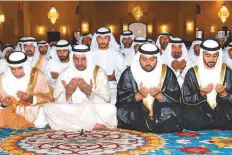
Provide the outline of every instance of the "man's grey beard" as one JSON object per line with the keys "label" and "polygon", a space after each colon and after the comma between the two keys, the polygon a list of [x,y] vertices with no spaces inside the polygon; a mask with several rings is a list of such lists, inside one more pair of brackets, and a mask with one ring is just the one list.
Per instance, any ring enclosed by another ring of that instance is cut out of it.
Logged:
{"label": "man's grey beard", "polygon": [[168,44],[161,44],[161,49],[165,50]]}

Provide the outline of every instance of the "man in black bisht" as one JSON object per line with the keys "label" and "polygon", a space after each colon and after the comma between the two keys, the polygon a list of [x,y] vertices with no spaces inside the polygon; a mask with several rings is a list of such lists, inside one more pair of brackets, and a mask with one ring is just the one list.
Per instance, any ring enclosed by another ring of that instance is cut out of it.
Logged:
{"label": "man in black bisht", "polygon": [[182,131],[183,127],[182,122],[182,112],[179,106],[180,99],[181,95],[180,88],[177,81],[176,77],[172,70],[161,62],[160,57],[159,49],[155,45],[148,43],[141,45],[135,57],[135,62],[123,72],[117,87],[118,91],[117,97],[117,101],[116,105],[117,109],[118,126],[119,128],[130,129],[145,132],[165,133]]}
{"label": "man in black bisht", "polygon": [[201,47],[200,52],[198,65],[192,68],[187,72],[182,88],[182,96],[185,128],[192,130],[217,129],[231,129],[232,123],[232,73],[230,68],[223,64],[222,60],[223,52],[221,48],[219,43],[215,40],[210,39],[202,42],[200,46]]}

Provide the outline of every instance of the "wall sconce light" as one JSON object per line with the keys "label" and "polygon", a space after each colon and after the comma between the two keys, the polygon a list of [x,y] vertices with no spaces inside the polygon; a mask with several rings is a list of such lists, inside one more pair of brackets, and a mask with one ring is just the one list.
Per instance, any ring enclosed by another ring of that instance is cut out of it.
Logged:
{"label": "wall sconce light", "polygon": [[218,15],[223,23],[225,23],[230,14],[228,8],[227,10],[227,6],[224,4],[223,4],[218,13]]}
{"label": "wall sconce light", "polygon": [[4,22],[5,22],[5,17],[3,13],[2,12],[2,3],[1,1],[0,10],[0,24]]}
{"label": "wall sconce light", "polygon": [[161,33],[169,32],[168,31],[168,26],[166,25],[161,25],[160,30],[161,28]]}
{"label": "wall sconce light", "polygon": [[89,23],[87,22],[82,22],[81,29],[83,34],[84,33],[88,33],[89,31]]}
{"label": "wall sconce light", "polygon": [[115,27],[113,25],[109,25],[108,27],[111,31],[113,34],[115,31]]}
{"label": "wall sconce light", "polygon": [[129,25],[125,24],[123,26],[123,31],[124,31],[128,30],[128,26]]}
{"label": "wall sconce light", "polygon": [[54,23],[55,25],[55,23],[59,16],[59,14],[56,9],[55,7],[51,7],[50,11],[48,13],[48,17],[53,25]]}
{"label": "wall sconce light", "polygon": [[1,23],[5,22],[5,18],[4,14],[1,14],[0,17],[0,23]]}
{"label": "wall sconce light", "polygon": [[60,28],[61,34],[66,35],[67,33],[67,28],[65,26],[61,26]]}
{"label": "wall sconce light", "polygon": [[40,28],[39,26],[37,30],[38,34],[42,35],[45,34],[45,28],[42,26],[40,26]]}
{"label": "wall sconce light", "polygon": [[209,29],[211,33],[217,32],[216,31],[216,27],[214,26],[209,26]]}
{"label": "wall sconce light", "polygon": [[186,21],[186,28],[187,32],[193,32],[194,28],[194,24],[193,21]]}
{"label": "wall sconce light", "polygon": [[150,34],[152,34],[153,30],[153,28],[152,24],[151,24],[147,26],[147,32]]}

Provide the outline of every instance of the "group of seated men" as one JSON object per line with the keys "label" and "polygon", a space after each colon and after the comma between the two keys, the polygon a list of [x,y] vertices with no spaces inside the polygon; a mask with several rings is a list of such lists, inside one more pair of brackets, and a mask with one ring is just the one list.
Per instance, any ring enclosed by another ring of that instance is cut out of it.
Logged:
{"label": "group of seated men", "polygon": [[143,37],[135,37],[131,31],[122,32],[119,46],[109,28],[102,27],[97,30],[94,35],[86,34],[81,36],[80,44],[71,46],[67,40],[60,40],[52,47],[45,41],[36,42],[33,37],[26,37],[21,39],[15,48],[7,44],[1,53],[0,68],[0,100],[1,104],[0,113],[0,128],[24,129],[32,127],[42,128],[48,125],[55,130],[73,131],[120,128],[146,132],[159,133],[180,132],[184,129],[195,130],[218,129],[226,130],[232,128],[232,72],[229,65],[232,61],[232,43],[222,50],[224,36],[219,36],[215,39],[196,39],[188,51],[183,41],[179,38],[172,37],[169,33],[161,34],[155,43]]}

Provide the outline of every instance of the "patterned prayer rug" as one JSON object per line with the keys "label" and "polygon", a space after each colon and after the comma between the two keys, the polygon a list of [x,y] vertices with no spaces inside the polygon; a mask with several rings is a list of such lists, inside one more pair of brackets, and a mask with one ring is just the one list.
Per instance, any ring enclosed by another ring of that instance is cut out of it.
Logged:
{"label": "patterned prayer rug", "polygon": [[15,154],[26,155],[35,154],[39,155],[44,154],[68,154],[66,155],[75,154],[103,154],[107,155],[114,154],[126,155],[131,154],[131,155],[140,154],[171,155],[194,154],[207,154],[212,155],[219,154],[232,155],[232,131],[203,131],[197,132],[185,131],[181,133],[165,134],[156,134],[144,133],[128,130],[117,129],[113,130],[96,130],[89,132],[84,132],[82,135],[78,132],[72,132],[54,131],[46,128],[44,129],[34,129],[22,130],[0,129],[0,137],[1,141],[0,148],[0,154]]}

